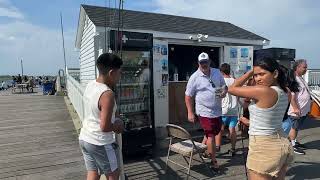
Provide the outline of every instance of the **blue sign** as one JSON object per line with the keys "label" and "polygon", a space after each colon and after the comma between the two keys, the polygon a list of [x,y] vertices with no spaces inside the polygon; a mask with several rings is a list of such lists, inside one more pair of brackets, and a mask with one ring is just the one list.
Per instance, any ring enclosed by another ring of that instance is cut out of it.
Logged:
{"label": "blue sign", "polygon": [[230,58],[237,58],[237,48],[230,48]]}

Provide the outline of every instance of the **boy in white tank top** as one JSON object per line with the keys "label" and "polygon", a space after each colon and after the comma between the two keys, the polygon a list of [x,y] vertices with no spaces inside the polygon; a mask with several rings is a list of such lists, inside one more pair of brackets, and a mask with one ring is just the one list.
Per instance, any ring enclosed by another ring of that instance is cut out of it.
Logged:
{"label": "boy in white tank top", "polygon": [[[236,130],[235,128],[238,122],[238,112],[239,104],[238,97],[234,96],[227,92],[226,97],[225,96],[222,100],[222,120],[223,124],[220,132],[218,136],[220,136],[219,140],[221,141],[224,130],[226,126],[229,128],[229,137],[231,141],[231,147],[228,151],[231,156],[234,156],[236,151],[235,152],[236,140]],[[228,87],[234,83],[235,79],[230,76],[230,65],[226,63],[225,63],[220,66],[220,70],[224,78],[225,82]],[[218,143],[221,144],[221,142]]]}
{"label": "boy in white tank top", "polygon": [[87,171],[87,179],[99,179],[100,175],[103,174],[109,179],[119,179],[119,150],[118,146],[115,142],[115,133],[121,133],[124,128],[123,122],[119,119],[115,118],[116,109],[117,109],[115,98],[114,89],[121,76],[121,66],[123,62],[118,56],[108,53],[100,55],[96,62],[99,73],[98,78],[88,83],[83,95],[83,99],[85,107],[85,115],[83,121],[83,125],[79,137],[79,142],[84,158]]}

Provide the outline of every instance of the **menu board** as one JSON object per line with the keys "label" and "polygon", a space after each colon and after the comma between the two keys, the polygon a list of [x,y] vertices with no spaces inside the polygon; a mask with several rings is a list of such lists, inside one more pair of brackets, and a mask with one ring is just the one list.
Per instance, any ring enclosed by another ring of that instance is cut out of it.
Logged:
{"label": "menu board", "polygon": [[253,47],[251,46],[224,46],[224,63],[228,63],[230,65],[231,69],[231,75],[237,78],[244,74],[246,72],[252,69],[253,63]]}
{"label": "menu board", "polygon": [[153,71],[154,99],[154,105],[155,123],[155,127],[165,127],[168,122],[169,117],[168,106],[169,108],[168,91],[168,82],[169,78],[168,69],[168,42],[162,40],[154,39],[153,48]]}

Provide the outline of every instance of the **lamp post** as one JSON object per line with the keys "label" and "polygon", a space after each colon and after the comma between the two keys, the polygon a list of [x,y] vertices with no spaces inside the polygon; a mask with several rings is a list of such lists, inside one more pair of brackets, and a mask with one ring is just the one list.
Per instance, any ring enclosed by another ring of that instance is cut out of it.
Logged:
{"label": "lamp post", "polygon": [[63,23],[62,18],[62,14],[60,11],[60,17],[61,29],[62,41],[63,51],[64,65],[64,70],[66,73],[67,69],[66,59],[65,52],[65,47],[64,38]]}
{"label": "lamp post", "polygon": [[23,76],[23,62],[21,58],[21,70],[22,74],[21,72],[22,75],[20,76]]}

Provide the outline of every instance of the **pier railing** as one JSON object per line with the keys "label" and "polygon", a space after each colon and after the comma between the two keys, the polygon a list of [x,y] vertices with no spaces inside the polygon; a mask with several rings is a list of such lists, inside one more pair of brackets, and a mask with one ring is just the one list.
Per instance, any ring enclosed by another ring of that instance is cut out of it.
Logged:
{"label": "pier railing", "polygon": [[308,83],[309,88],[311,92],[312,98],[319,106],[320,104],[320,69],[309,69],[304,76],[305,81]]}
{"label": "pier railing", "polygon": [[75,69],[68,69],[66,73],[67,83],[66,87],[67,87],[68,96],[81,121],[83,120],[84,116],[84,104],[82,96],[83,96],[84,87],[82,86],[81,85],[79,81],[75,79],[78,79],[77,76],[79,73],[79,69],[78,71]]}

